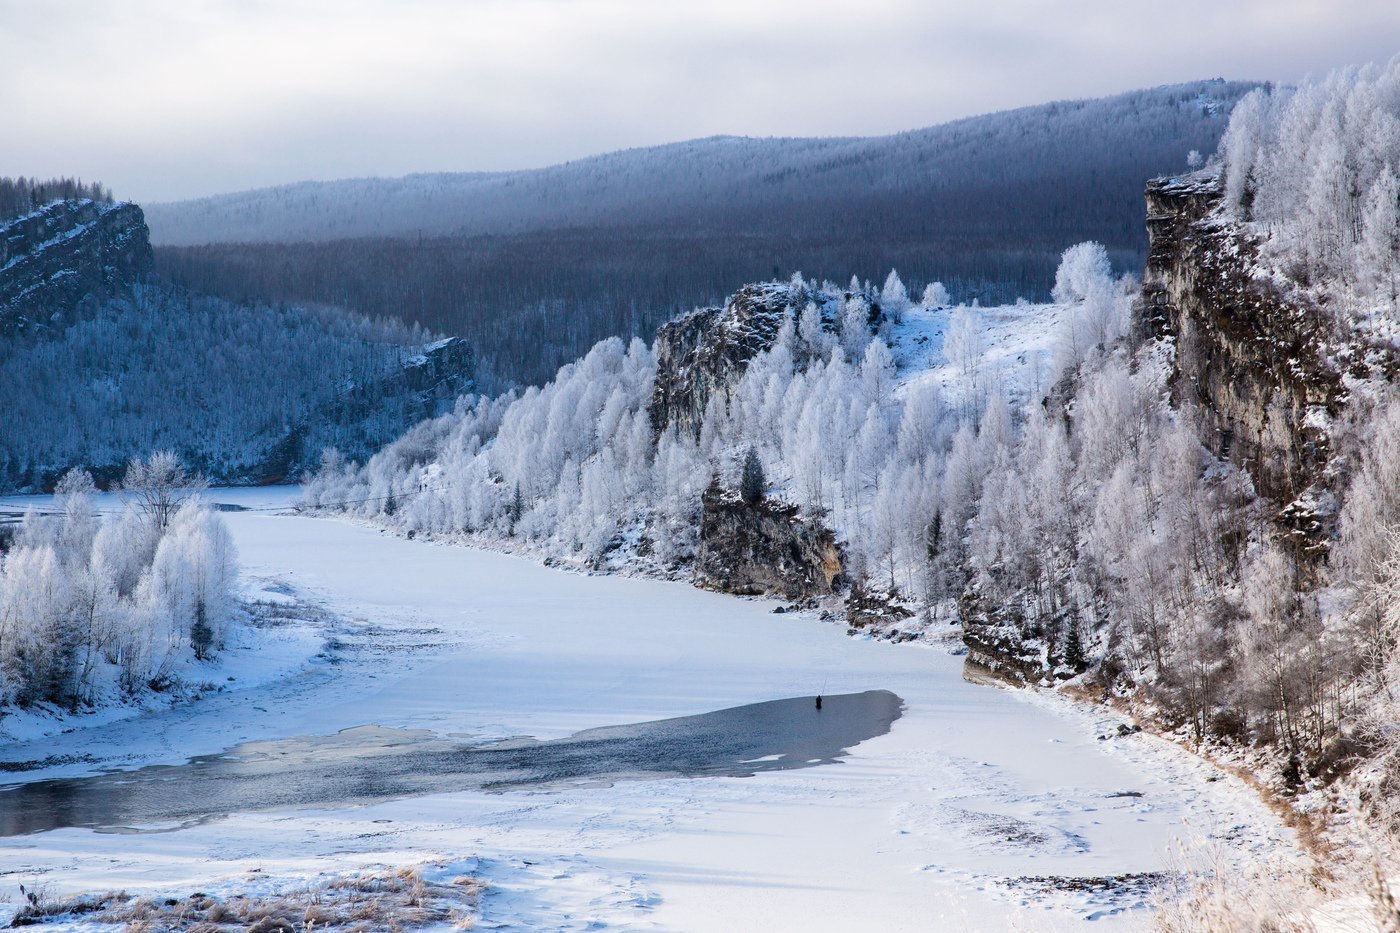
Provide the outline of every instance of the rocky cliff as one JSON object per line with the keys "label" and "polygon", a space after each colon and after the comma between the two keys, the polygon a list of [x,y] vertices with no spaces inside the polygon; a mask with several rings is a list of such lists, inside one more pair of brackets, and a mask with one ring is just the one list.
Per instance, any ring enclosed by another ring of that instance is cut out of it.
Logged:
{"label": "rocky cliff", "polygon": [[[1150,246],[1133,335],[1150,353],[1168,361],[1171,401],[1210,452],[1241,467],[1258,495],[1258,505],[1277,540],[1292,549],[1305,584],[1318,581],[1335,530],[1337,491],[1344,471],[1333,433],[1349,405],[1348,377],[1361,374],[1339,362],[1374,357],[1355,334],[1345,332],[1330,310],[1313,302],[1306,292],[1265,271],[1256,232],[1225,215],[1218,179],[1212,171],[1153,181],[1145,189]],[[1028,615],[1002,592],[992,603],[970,586],[959,599],[968,676],[1025,683],[1082,672],[1084,656],[1082,622],[1066,612],[1054,617]]]}
{"label": "rocky cliff", "polygon": [[29,332],[63,320],[86,301],[98,301],[121,294],[151,271],[153,258],[142,210],[134,204],[79,200],[56,202],[0,227],[0,336]]}
{"label": "rocky cliff", "polygon": [[723,308],[698,309],[659,328],[655,342],[658,370],[650,412],[652,423],[658,433],[671,425],[698,435],[706,406],[715,392],[726,392],[738,382],[751,359],[770,348],[782,324],[784,312],[790,308],[800,312],[800,298],[789,285],[775,283],[748,285],[733,295]]}
{"label": "rocky cliff", "polygon": [[1173,394],[1177,403],[1190,402],[1200,411],[1200,440],[1214,453],[1243,467],[1259,493],[1276,508],[1279,524],[1302,558],[1319,559],[1325,552],[1333,521],[1330,466],[1333,450],[1328,430],[1347,401],[1337,349],[1348,344],[1329,313],[1256,273],[1259,244],[1238,225],[1221,217],[1221,192],[1214,174],[1204,174],[1150,182],[1146,192],[1150,249],[1144,276],[1141,328],[1148,337],[1169,341],[1174,348]]}
{"label": "rocky cliff", "polygon": [[746,503],[713,485],[703,496],[703,510],[693,582],[702,588],[742,595],[777,595],[796,600],[831,594],[839,582],[843,562],[832,532],[819,523],[801,519],[796,506],[772,502]]}
{"label": "rocky cliff", "polygon": [[[752,359],[771,348],[788,312],[798,316],[809,303],[817,308],[826,331],[837,332],[841,296],[789,283],[773,282],[748,285],[736,292],[722,308],[699,309],[662,326],[656,335],[657,375],[649,415],[657,433],[672,425],[698,436],[709,400],[717,394],[726,396],[736,387]],[[874,332],[884,319],[879,304],[871,301],[868,322]]]}

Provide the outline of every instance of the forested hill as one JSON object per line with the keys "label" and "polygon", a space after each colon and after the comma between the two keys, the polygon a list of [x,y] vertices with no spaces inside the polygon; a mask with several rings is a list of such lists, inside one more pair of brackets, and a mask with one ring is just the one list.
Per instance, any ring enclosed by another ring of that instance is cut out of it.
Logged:
{"label": "forested hill", "polygon": [[87,469],[102,483],[120,478],[128,460],[163,448],[218,482],[259,482],[291,476],[317,462],[324,447],[331,446],[350,456],[365,456],[422,418],[448,410],[472,385],[472,349],[461,339],[444,339],[396,320],[378,321],[332,309],[261,303],[239,304],[148,281],[152,254],[141,209],[130,202],[112,202],[102,185],[0,178],[0,215],[31,208],[10,220],[0,219],[0,393],[5,417],[0,432],[0,491],[50,489],[69,468]]}
{"label": "forested hill", "polygon": [[1096,100],[1052,103],[879,138],[803,139],[714,138],[614,153],[538,170],[483,174],[442,174],[301,184],[148,207],[159,268],[179,282],[227,296],[321,301],[404,318],[471,339],[503,382],[538,381],[606,335],[649,335],[674,313],[721,300],[742,283],[794,271],[842,281],[853,273],[880,279],[894,266],[913,287],[941,279],[959,299],[994,301],[1047,294],[1062,249],[1088,237],[1103,242],[1118,268],[1140,270],[1146,246],[1141,190],[1148,177],[1185,168],[1189,152],[1213,153],[1232,106],[1253,84],[1215,80],[1147,90]]}
{"label": "forested hill", "polygon": [[[492,173],[420,174],[399,178],[311,182],[146,207],[154,245],[196,245],[215,242],[316,241],[378,236],[513,234],[550,229],[683,223],[688,229],[743,230],[752,234],[783,234],[814,223],[834,222],[869,235],[930,232],[951,222],[988,231],[1004,230],[1010,215],[1029,225],[1066,225],[1082,233],[1085,219],[1107,225],[1125,247],[1141,245],[1141,185],[1150,176],[1183,167],[1189,150],[1213,151],[1232,104],[1254,85],[1211,80],[1086,101],[1060,102],[972,118],[892,136],[868,138],[750,138],[723,136],[611,153],[536,170]],[[1055,205],[1075,205],[1074,216],[1064,217]]]}

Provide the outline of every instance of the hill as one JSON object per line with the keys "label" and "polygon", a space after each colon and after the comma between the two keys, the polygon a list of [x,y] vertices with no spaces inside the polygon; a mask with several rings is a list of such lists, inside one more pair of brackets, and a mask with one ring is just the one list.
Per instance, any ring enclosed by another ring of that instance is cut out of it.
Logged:
{"label": "hill", "polygon": [[472,349],[460,338],[442,339],[396,320],[377,321],[336,309],[233,302],[150,281],[151,250],[140,206],[85,197],[41,202],[29,212],[0,223],[0,399],[4,399],[5,427],[0,433],[0,490],[49,488],[71,467],[89,468],[102,484],[119,478],[128,460],[164,448],[218,482],[259,482],[290,476],[317,462],[323,447],[332,446],[350,456],[365,456],[422,418],[450,409],[472,385]]}
{"label": "hill", "polygon": [[1254,84],[1213,80],[1140,91],[1100,99],[1046,104],[878,138],[766,139],[720,137],[608,154],[537,170],[306,183],[149,207],[159,270],[190,287],[238,299],[318,301],[401,318],[471,339],[496,386],[541,381],[606,335],[649,337],[660,323],[697,305],[717,304],[742,283],[801,271],[818,279],[881,278],[893,267],[915,288],[940,279],[960,301],[1047,297],[1061,251],[1086,237],[1103,243],[1118,269],[1140,270],[1147,250],[1141,190],[1148,177],[1185,168],[1189,151],[1213,152],[1233,105]]}

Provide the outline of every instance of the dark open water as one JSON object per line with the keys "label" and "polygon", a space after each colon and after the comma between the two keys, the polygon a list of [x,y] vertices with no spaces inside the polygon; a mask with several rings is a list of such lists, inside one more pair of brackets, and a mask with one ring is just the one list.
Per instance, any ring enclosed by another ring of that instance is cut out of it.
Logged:
{"label": "dark open water", "polygon": [[525,738],[487,745],[458,743],[426,732],[366,726],[330,736],[294,738],[236,746],[221,754],[197,757],[182,765],[149,767],[82,778],[38,781],[0,789],[0,836],[17,836],[73,826],[108,831],[158,831],[245,811],[341,806],[394,798],[467,790],[498,791],[666,777],[742,776],[832,763],[862,741],[887,733],[902,711],[902,699],[886,690],[825,697],[820,711],[810,696],[758,703],[687,717],[588,730],[566,738],[541,742]]}

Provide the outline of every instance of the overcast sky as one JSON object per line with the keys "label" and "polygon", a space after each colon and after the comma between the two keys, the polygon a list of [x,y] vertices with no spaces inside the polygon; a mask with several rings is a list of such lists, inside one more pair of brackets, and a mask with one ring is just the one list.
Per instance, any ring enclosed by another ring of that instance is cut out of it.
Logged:
{"label": "overcast sky", "polygon": [[127,0],[0,0],[0,174],[78,175],[107,182],[120,197],[158,201],[305,179],[539,166],[601,151],[710,135],[860,135],[889,133],[999,109],[1214,76],[1290,80],[1350,63],[1387,60],[1400,50],[1400,2],[1389,0],[734,0]]}

